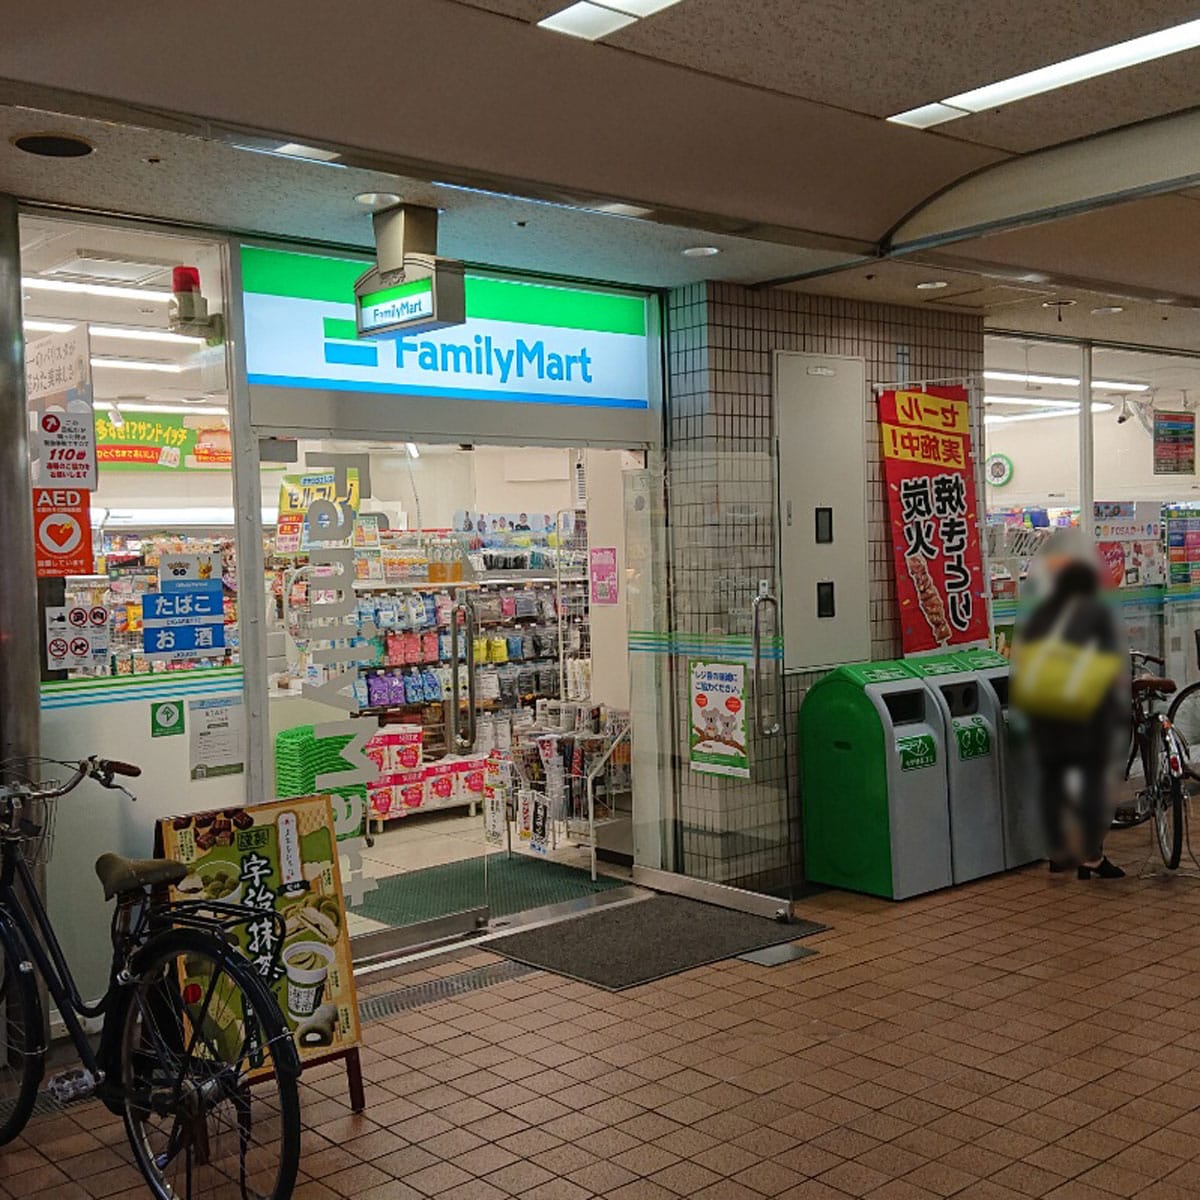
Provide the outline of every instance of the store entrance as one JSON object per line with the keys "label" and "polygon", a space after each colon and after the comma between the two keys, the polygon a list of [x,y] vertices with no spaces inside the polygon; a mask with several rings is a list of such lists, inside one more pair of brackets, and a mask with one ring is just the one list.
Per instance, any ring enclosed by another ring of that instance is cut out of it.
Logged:
{"label": "store entrance", "polygon": [[298,442],[296,462],[263,470],[264,506],[275,495],[281,515],[266,543],[270,754],[277,796],[331,792],[353,901],[349,919],[360,959],[468,933],[492,921],[617,889],[628,880],[634,845],[623,491],[642,468],[642,455],[616,450],[308,440]]}

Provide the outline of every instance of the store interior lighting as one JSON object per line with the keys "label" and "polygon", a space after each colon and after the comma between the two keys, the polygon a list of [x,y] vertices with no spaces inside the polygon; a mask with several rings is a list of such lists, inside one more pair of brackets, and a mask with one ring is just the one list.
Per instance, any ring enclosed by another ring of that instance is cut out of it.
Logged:
{"label": "store interior lighting", "polygon": [[[156,414],[228,416],[228,409],[222,406],[208,405],[174,405],[119,401],[120,413],[137,413]],[[96,401],[94,407],[98,410],[117,412],[117,402]]]}
{"label": "store interior lighting", "polygon": [[[1052,419],[1075,415],[1081,410],[1077,403],[1068,408],[1058,408],[1048,411],[1044,410],[1028,413],[1008,415],[988,414],[984,419],[986,425],[1027,421]],[[1093,414],[1106,412],[1114,410],[1115,404],[1104,402],[1093,402],[1090,409]]]}
{"label": "store interior lighting", "polygon": [[984,398],[985,405],[1027,407],[1035,405],[1039,407],[1068,409],[1077,410],[1079,406],[1077,401],[1061,399],[1049,399],[1036,396],[1019,397],[1015,396],[993,396],[989,395]]}
{"label": "store interior lighting", "polygon": [[[98,528],[127,527],[143,529],[159,528],[170,529],[180,527],[214,529],[233,526],[235,519],[233,507],[200,506],[175,508],[106,509],[94,505],[91,511],[91,524]],[[265,527],[276,524],[277,514],[275,509],[265,507],[261,510],[262,522]]]}
{"label": "store interior lighting", "polygon": [[406,443],[406,448],[408,455],[411,459],[418,459],[421,457],[419,449],[415,443],[410,441]]}
{"label": "store interior lighting", "polygon": [[36,277],[22,277],[22,288],[30,290],[37,290],[129,300],[167,302],[172,298],[172,292],[156,289],[131,288],[104,284],[91,284],[72,281],[55,280]]}
{"label": "store interior lighting", "polygon": [[926,129],[969,115],[990,111],[1021,100],[1178,53],[1200,47],[1200,18],[1182,24],[1122,42],[1023,73],[890,116],[887,121],[920,129]]}
{"label": "store interior lighting", "polygon": [[90,361],[93,368],[104,368],[160,372],[177,374],[183,372],[186,368],[182,364],[139,360],[92,357]]}
{"label": "store interior lighting", "polygon": [[[999,382],[1013,382],[1044,386],[1078,387],[1081,380],[1077,377],[1072,377],[989,369],[983,372],[984,379]],[[1150,385],[1144,383],[1111,381],[1094,379],[1091,385],[1093,390],[1108,390],[1122,392],[1144,392],[1150,390]]]}

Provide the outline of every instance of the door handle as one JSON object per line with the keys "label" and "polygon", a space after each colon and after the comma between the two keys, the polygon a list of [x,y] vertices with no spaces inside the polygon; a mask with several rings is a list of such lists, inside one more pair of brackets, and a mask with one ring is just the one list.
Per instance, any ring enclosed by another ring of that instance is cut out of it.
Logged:
{"label": "door handle", "polygon": [[755,672],[755,722],[759,736],[765,738],[777,736],[783,730],[779,717],[783,711],[783,693],[782,656],[774,656],[774,671],[775,713],[773,721],[768,725],[764,717],[763,702],[762,640],[761,619],[762,607],[770,605],[774,613],[774,628],[778,633],[778,601],[772,594],[764,592],[754,597],[752,604],[752,649]]}

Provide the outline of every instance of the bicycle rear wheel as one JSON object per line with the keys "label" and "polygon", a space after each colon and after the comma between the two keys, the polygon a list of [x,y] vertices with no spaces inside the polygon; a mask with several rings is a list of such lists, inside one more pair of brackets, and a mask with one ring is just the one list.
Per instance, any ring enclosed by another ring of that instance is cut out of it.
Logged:
{"label": "bicycle rear wheel", "polygon": [[1183,832],[1183,800],[1182,781],[1173,775],[1170,762],[1172,750],[1170,735],[1165,728],[1159,727],[1152,795],[1152,815],[1156,838],[1163,861],[1167,868],[1173,870],[1179,867],[1182,854]]}
{"label": "bicycle rear wheel", "polygon": [[1193,746],[1200,746],[1200,683],[1195,683],[1181,690],[1173,699],[1167,713],[1168,719],[1189,748]]}
{"label": "bicycle rear wheel", "polygon": [[158,1200],[286,1200],[292,1194],[299,1161],[300,1119],[297,1079],[300,1069],[292,1037],[272,995],[248,965],[214,937],[194,930],[174,930],[154,938],[134,959],[135,983],[125,992],[120,1057],[125,1126],[138,1166]]}
{"label": "bicycle rear wheel", "polygon": [[44,1067],[44,1057],[41,1008],[32,970],[22,970],[22,965],[27,959],[18,937],[6,919],[0,919],[0,1145],[6,1144],[20,1134],[32,1113]]}

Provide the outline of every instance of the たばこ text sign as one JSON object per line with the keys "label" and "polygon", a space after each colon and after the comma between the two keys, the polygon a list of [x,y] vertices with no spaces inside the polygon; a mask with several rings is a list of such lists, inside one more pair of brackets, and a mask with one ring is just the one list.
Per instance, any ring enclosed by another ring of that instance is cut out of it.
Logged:
{"label": "\u305f\u3070\u3053 text sign", "polygon": [[143,598],[143,647],[146,657],[165,661],[224,656],[225,649],[223,592],[220,580],[209,580],[200,585],[204,590],[149,592]]}
{"label": "\u305f\u3070\u3053 text sign", "polygon": [[888,390],[879,395],[879,413],[904,654],[911,654],[947,646],[987,642],[988,624],[977,513],[967,394],[964,387],[936,387],[923,391]]}

